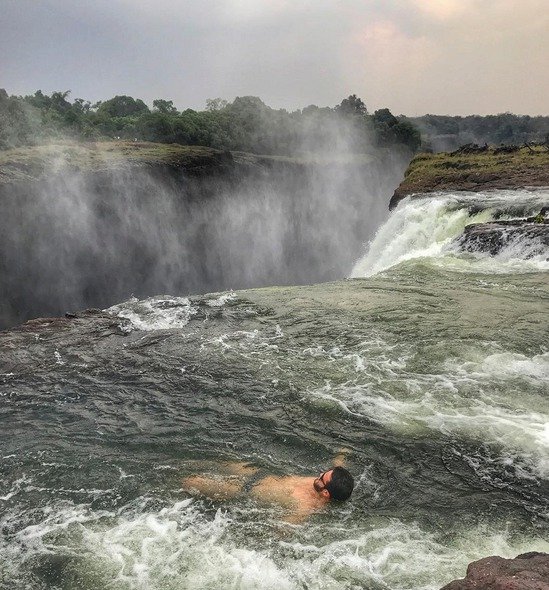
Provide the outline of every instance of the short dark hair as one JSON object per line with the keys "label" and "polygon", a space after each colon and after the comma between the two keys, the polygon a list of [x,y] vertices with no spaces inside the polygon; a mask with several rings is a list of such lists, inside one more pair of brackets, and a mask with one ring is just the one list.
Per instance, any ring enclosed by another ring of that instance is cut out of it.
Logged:
{"label": "short dark hair", "polygon": [[350,472],[340,466],[338,466],[333,469],[331,480],[325,484],[325,489],[328,490],[332,499],[342,501],[346,500],[350,497],[354,487],[354,479]]}

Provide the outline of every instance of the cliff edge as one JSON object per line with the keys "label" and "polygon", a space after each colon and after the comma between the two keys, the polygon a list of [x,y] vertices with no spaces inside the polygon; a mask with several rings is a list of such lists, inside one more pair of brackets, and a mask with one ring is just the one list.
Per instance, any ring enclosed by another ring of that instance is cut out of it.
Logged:
{"label": "cliff edge", "polygon": [[533,146],[496,148],[484,146],[465,146],[452,153],[418,154],[410,163],[403,180],[392,196],[389,206],[391,210],[405,197],[416,194],[422,194],[443,191],[477,191],[489,189],[506,189],[549,186],[549,149],[544,146]]}
{"label": "cliff edge", "polygon": [[11,184],[45,180],[58,173],[61,168],[86,173],[99,173],[113,171],[120,169],[143,169],[151,171],[157,170],[163,173],[182,172],[190,176],[208,176],[246,169],[269,169],[275,166],[279,168],[322,164],[342,166],[369,165],[377,159],[382,160],[386,155],[382,150],[378,155],[350,154],[325,158],[319,157],[291,157],[272,155],[261,155],[235,151],[226,151],[200,146],[191,146],[134,141],[71,142],[63,140],[43,145],[23,147],[0,151],[0,187]]}

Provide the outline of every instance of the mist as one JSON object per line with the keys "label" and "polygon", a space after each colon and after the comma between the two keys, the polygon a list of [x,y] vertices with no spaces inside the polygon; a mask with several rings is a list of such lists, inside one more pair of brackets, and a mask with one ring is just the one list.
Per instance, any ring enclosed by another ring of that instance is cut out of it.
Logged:
{"label": "mist", "polygon": [[307,161],[239,156],[228,173],[192,176],[182,171],[172,174],[144,167],[111,167],[107,161],[104,170],[92,173],[75,170],[62,159],[56,162],[47,180],[7,185],[0,194],[3,214],[0,223],[1,327],[7,327],[35,317],[58,315],[88,308],[105,308],[133,296],[143,297],[161,294],[182,295],[273,285],[307,284],[346,278],[365,245],[388,214],[388,200],[401,179],[410,156],[384,150],[369,158],[350,154],[344,137],[334,135],[331,155],[318,153]]}

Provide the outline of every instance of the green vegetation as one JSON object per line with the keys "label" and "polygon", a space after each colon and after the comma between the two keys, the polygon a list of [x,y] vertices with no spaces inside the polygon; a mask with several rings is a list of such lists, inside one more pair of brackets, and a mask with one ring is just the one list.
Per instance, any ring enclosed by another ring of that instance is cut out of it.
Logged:
{"label": "green vegetation", "polygon": [[482,116],[474,115],[465,117],[429,115],[409,119],[410,122],[420,130],[424,144],[424,148],[436,151],[452,151],[465,144],[471,143],[495,145],[506,144],[513,144],[520,145],[531,142],[538,143],[549,141],[549,116],[520,116],[508,113],[494,115]]}
{"label": "green vegetation", "polygon": [[381,149],[375,155],[355,154],[340,154],[320,156],[292,157],[273,155],[256,155],[244,152],[234,152],[230,153],[202,146],[189,146],[133,141],[75,141],[62,139],[40,145],[19,147],[0,151],[0,185],[11,182],[37,180],[52,174],[62,166],[86,172],[133,166],[154,168],[159,167],[169,167],[191,173],[200,173],[220,167],[230,168],[234,165],[253,166],[271,166],[277,164],[297,166],[316,164],[363,165],[386,156],[387,149]]}
{"label": "green vegetation", "polygon": [[466,151],[459,153],[420,153],[412,160],[405,174],[405,179],[397,189],[391,201],[391,207],[406,195],[446,190],[469,190],[473,191],[495,188],[501,189],[531,186],[549,186],[549,150],[544,144],[522,148],[507,152],[492,148],[472,153]]}
{"label": "green vegetation", "polygon": [[222,150],[237,150],[261,154],[293,155],[310,152],[315,153],[329,152],[368,153],[380,147],[399,148],[415,151],[421,143],[420,134],[410,122],[393,116],[387,108],[369,115],[363,101],[353,94],[334,108],[311,106],[293,112],[272,109],[256,97],[237,97],[232,103],[219,99],[209,100],[205,111],[186,110],[179,112],[170,100],[154,99],[152,110],[141,100],[126,96],[119,96],[93,105],[82,99],[69,100],[70,91],[54,92],[50,97],[39,90],[30,96],[9,96],[5,90],[0,89],[0,149],[42,144],[58,139],[93,140],[129,140],[204,146]]}
{"label": "green vegetation", "polygon": [[95,171],[136,165],[149,167],[164,166],[184,169],[188,171],[215,166],[226,161],[224,153],[214,149],[198,146],[186,146],[127,141],[84,142],[60,140],[41,145],[21,147],[0,151],[0,184],[18,181],[39,179],[55,171],[60,164],[83,171]]}

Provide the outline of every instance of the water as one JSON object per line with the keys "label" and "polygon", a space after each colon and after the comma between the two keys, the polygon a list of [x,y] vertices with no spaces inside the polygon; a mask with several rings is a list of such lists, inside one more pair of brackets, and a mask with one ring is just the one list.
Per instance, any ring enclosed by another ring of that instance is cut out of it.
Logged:
{"label": "water", "polygon": [[[531,550],[549,551],[549,359],[547,311],[549,277],[544,256],[523,259],[529,244],[516,244],[496,258],[458,252],[454,239],[468,221],[504,215],[510,199],[523,211],[535,210],[548,192],[477,195],[490,205],[482,211],[471,211],[472,197],[447,195],[435,201],[404,201],[378,233],[349,280],[312,286],[271,288],[186,297],[161,296],[144,300],[132,299],[105,312],[85,314],[77,319],[30,323],[25,329],[2,333],[1,394],[0,569],[2,587],[58,589],[309,588],[435,589],[463,574],[469,561],[495,553],[507,557]],[[350,449],[349,467],[358,482],[351,501],[316,514],[301,526],[283,523],[280,512],[245,498],[222,503],[190,496],[181,490],[181,478],[196,471],[196,460],[246,460],[277,473],[314,474],[326,466],[342,445]]]}
{"label": "water", "polygon": [[169,173],[145,167],[116,167],[106,158],[100,162],[105,170],[92,174],[76,171],[61,158],[47,181],[0,186],[0,201],[3,205],[0,220],[0,330],[38,316],[54,316],[89,307],[107,307],[136,295],[141,298],[160,293],[187,294],[279,284],[293,285],[322,282],[347,277],[363,241],[369,238],[388,214],[387,197],[398,184],[409,160],[392,152],[374,159],[362,155],[353,161],[333,156],[330,163],[315,161],[304,163],[256,159],[242,154],[223,172],[186,177],[182,171]]}

